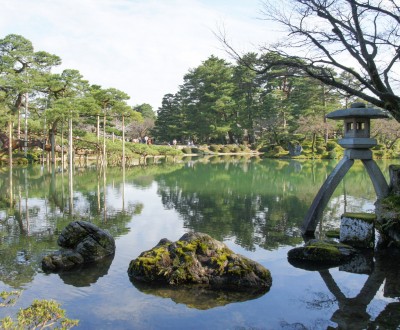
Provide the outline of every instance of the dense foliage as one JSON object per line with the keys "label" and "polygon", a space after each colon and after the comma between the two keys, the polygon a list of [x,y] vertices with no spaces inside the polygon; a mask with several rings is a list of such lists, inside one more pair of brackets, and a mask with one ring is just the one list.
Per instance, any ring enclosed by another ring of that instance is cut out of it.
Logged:
{"label": "dense foliage", "polygon": [[[288,143],[306,139],[312,140],[313,148],[317,137],[323,137],[326,142],[330,138],[340,137],[341,131],[340,123],[326,122],[325,115],[334,110],[350,106],[352,102],[361,100],[333,87],[328,86],[303,74],[300,70],[284,66],[276,67],[261,74],[250,68],[262,67],[277,55],[273,53],[261,54],[250,53],[243,56],[235,65],[212,55],[199,66],[190,70],[184,77],[184,81],[176,94],[165,94],[152,132],[158,141],[171,141],[175,138],[182,143],[209,144],[215,143],[220,144],[246,143],[253,144],[259,149],[262,145],[287,147]],[[340,75],[333,72],[337,79],[348,85],[358,83],[345,73]],[[379,125],[379,129],[374,130],[376,137],[386,141],[387,132],[383,133],[385,125]],[[392,135],[391,142],[395,142],[397,138]],[[398,127],[398,123],[391,119],[394,126]],[[390,143],[383,142],[393,147]]]}
{"label": "dense foliage", "polygon": [[68,126],[70,130],[74,126],[74,137],[82,137],[88,132],[96,132],[99,140],[100,131],[108,138],[115,135],[122,136],[123,125],[127,124],[127,139],[144,137],[139,135],[147,132],[139,132],[133,128],[129,129],[129,124],[133,122],[142,122],[144,118],[150,118],[154,120],[154,113],[149,105],[145,104],[132,107],[126,104],[130,97],[125,93],[114,88],[105,89],[97,85],[92,85],[82,76],[78,70],[66,69],[59,73],[52,73],[52,69],[61,64],[61,60],[58,56],[42,51],[35,51],[31,42],[21,35],[11,34],[0,40],[0,132],[4,133],[12,128],[14,138],[21,139],[23,134],[25,140],[39,139],[55,149],[56,138]]}
{"label": "dense foliage", "polygon": [[[179,144],[249,144],[254,149],[273,150],[280,146],[287,150],[289,144],[295,145],[306,140],[312,141],[311,152],[317,151],[317,138],[323,138],[326,144],[329,138],[338,138],[341,133],[340,123],[327,123],[325,117],[330,111],[347,106],[360,99],[308,76],[299,68],[282,65],[262,71],[253,68],[263,68],[268,63],[279,60],[281,55],[272,52],[260,54],[252,53],[245,54],[235,64],[212,55],[197,67],[189,70],[183,78],[183,83],[176,94],[165,94],[156,115],[150,105],[145,103],[131,107],[127,103],[130,97],[122,91],[89,84],[77,70],[67,68],[60,73],[52,73],[52,69],[60,64],[62,60],[58,56],[41,51],[35,51],[31,42],[22,36],[11,34],[0,40],[0,134],[9,134],[12,130],[13,138],[20,140],[20,147],[29,141],[41,141],[37,144],[53,154],[60,151],[60,144],[74,145],[74,152],[90,149],[98,154],[102,151],[103,157],[118,158],[124,148],[127,157],[166,154],[165,150],[158,151],[151,147],[129,145],[125,147],[120,141],[143,142],[145,136],[150,136],[152,142],[158,144],[173,144],[174,139]],[[378,124],[372,132],[385,149],[395,149],[398,138],[398,123],[393,120]],[[331,69],[330,74],[347,86],[357,87],[358,82],[346,72],[339,74]]]}

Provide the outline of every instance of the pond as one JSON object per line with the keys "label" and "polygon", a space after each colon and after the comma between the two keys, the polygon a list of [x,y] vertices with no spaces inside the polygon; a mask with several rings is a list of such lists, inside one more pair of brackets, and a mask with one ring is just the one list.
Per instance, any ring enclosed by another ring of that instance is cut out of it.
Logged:
{"label": "pond", "polygon": [[[14,306],[0,308],[0,318],[16,314],[19,309],[29,306],[34,299],[53,299],[59,302],[69,318],[80,320],[78,329],[355,329],[370,328],[397,329],[400,325],[400,264],[378,255],[370,259],[370,268],[361,273],[355,273],[345,266],[315,271],[292,266],[287,259],[287,251],[303,244],[300,227],[307,210],[321,185],[337,163],[336,161],[306,161],[259,159],[239,157],[224,157],[187,158],[182,161],[120,169],[111,167],[104,171],[93,168],[76,168],[72,174],[57,167],[52,170],[45,167],[14,168],[11,174],[6,167],[0,173],[0,291],[22,290],[22,295]],[[189,231],[204,232],[225,243],[234,251],[260,263],[271,271],[273,282],[271,289],[265,294],[254,296],[245,293],[217,292],[212,293],[151,287],[133,284],[127,275],[128,263],[142,252],[152,248],[164,237],[174,241]],[[63,228],[72,220],[87,220],[109,231],[116,240],[116,252],[114,258],[83,269],[56,274],[42,272],[41,257],[58,249],[57,238]],[[376,197],[372,184],[361,163],[356,162],[334,193],[324,213],[323,219],[316,231],[321,238],[328,229],[339,228],[342,212],[373,212]],[[386,177],[388,165],[399,161],[378,161]]]}

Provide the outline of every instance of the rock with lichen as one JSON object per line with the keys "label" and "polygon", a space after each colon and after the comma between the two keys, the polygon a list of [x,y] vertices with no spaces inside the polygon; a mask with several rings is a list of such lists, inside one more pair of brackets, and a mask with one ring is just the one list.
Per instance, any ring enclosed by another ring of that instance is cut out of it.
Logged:
{"label": "rock with lichen", "polygon": [[304,244],[306,245],[292,249],[288,253],[288,258],[289,262],[297,264],[304,263],[309,265],[313,264],[317,266],[330,266],[339,265],[348,261],[356,254],[356,250],[351,246],[333,241],[324,241],[313,239]]}
{"label": "rock with lichen", "polygon": [[42,268],[46,271],[56,271],[70,269],[82,264],[91,263],[113,255],[115,252],[115,242],[113,237],[105,230],[103,230],[91,223],[83,221],[76,221],[71,223],[63,229],[58,239],[58,244],[62,249],[50,255],[46,256],[42,259]]}
{"label": "rock with lichen", "polygon": [[373,248],[375,240],[375,227],[376,215],[369,213],[354,213],[346,212],[341,216],[340,235],[340,242],[346,244],[350,245],[357,248]]}
{"label": "rock with lichen", "polygon": [[176,243],[163,238],[154,248],[140,254],[138,258],[131,261],[128,270],[128,274],[131,280],[156,283],[165,283],[171,285],[200,284],[209,286],[213,288],[226,288],[239,290],[250,288],[258,288],[262,290],[268,290],[272,283],[271,275],[268,269],[253,261],[232,251],[224,244],[203,233],[185,233]]}

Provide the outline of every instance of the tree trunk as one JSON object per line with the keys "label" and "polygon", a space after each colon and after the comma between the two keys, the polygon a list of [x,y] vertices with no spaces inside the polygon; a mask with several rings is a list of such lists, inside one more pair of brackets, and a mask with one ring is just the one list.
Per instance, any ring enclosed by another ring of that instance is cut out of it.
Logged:
{"label": "tree trunk", "polygon": [[13,125],[11,121],[9,123],[9,147],[8,145],[9,151],[9,162],[10,170],[12,167],[12,156],[13,150],[12,141],[13,135],[12,133]]}
{"label": "tree trunk", "polygon": [[50,137],[51,153],[51,161],[54,165],[55,161],[55,133],[53,127],[50,131]]}
{"label": "tree trunk", "polygon": [[122,116],[122,165],[124,169],[125,167],[125,127],[124,116]]}
{"label": "tree trunk", "polygon": [[315,147],[316,137],[316,133],[313,133],[312,138],[312,154],[316,153],[315,152]]}
{"label": "tree trunk", "polygon": [[106,166],[106,129],[105,131],[106,123],[106,117],[104,114],[103,121],[103,166]]}
{"label": "tree trunk", "polygon": [[17,122],[17,139],[20,140],[21,124],[21,114],[20,107],[18,107],[17,114],[18,117]]}

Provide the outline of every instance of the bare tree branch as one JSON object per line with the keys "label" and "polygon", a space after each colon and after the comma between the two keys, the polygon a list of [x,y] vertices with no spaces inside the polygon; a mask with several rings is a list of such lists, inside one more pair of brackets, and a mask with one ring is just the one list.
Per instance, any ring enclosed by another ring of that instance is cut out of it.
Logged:
{"label": "bare tree branch", "polygon": [[[326,84],[340,89],[351,95],[359,97],[374,105],[388,110],[396,120],[400,122],[400,9],[399,0],[282,0],[278,2],[274,0],[264,0],[262,13],[265,19],[280,24],[287,31],[287,37],[278,43],[265,46],[259,49],[265,54],[273,54],[262,66],[254,69],[261,73],[265,73],[277,67],[285,66],[295,68],[316,79]],[[225,35],[220,33],[218,37],[229,54],[243,64],[242,57],[227,40]],[[345,72],[353,77],[359,83],[357,88],[347,85],[339,80],[333,71],[340,73]]]}

